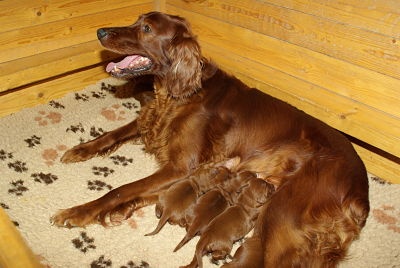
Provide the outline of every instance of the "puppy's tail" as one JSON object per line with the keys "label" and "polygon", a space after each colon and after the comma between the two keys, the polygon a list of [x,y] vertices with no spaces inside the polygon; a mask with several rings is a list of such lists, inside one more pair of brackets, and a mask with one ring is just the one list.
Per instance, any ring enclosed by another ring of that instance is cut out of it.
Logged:
{"label": "puppy's tail", "polygon": [[169,217],[168,215],[169,215],[168,211],[164,211],[159,221],[157,226],[154,231],[153,231],[149,233],[145,234],[145,236],[151,236],[156,234],[163,228],[167,221],[168,221]]}
{"label": "puppy's tail", "polygon": [[194,235],[193,235],[188,231],[186,235],[184,237],[175,248],[173,251],[174,252],[178,251],[181,247],[182,247],[194,237]]}
{"label": "puppy's tail", "polygon": [[208,239],[206,238],[201,237],[197,245],[196,246],[195,259],[196,257],[198,267],[200,268],[204,268],[203,267],[202,257],[208,252],[206,252],[206,248],[208,244]]}

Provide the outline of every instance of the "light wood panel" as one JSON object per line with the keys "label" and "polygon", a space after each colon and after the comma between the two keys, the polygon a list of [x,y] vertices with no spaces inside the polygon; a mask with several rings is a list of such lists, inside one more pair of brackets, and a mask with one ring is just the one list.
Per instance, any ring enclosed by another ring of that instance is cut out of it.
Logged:
{"label": "light wood panel", "polygon": [[[0,116],[61,97],[71,91],[78,90],[106,76],[101,66],[91,69],[86,69],[99,62],[109,60],[117,56],[103,51],[96,40],[95,29],[112,25],[118,26],[131,24],[139,14],[155,9],[182,15],[190,21],[202,44],[204,53],[212,57],[225,69],[236,75],[247,83],[296,106],[342,131],[394,155],[400,156],[400,108],[399,79],[400,75],[399,22],[400,2],[396,0],[377,1],[371,0],[328,1],[306,0],[245,0],[212,0],[190,1],[175,0],[137,1],[123,0],[119,1],[101,0],[82,1],[66,0],[54,0],[22,1],[2,0],[0,4],[0,22],[2,26],[0,37],[0,57],[4,62],[0,64],[1,91],[23,86],[24,89],[0,96]],[[400,168],[399,161],[383,157],[355,144],[369,171],[388,180],[400,183],[398,172]]]}
{"label": "light wood panel", "polygon": [[[128,25],[132,23],[140,14],[153,10],[154,1],[142,0],[133,2],[124,0],[114,4],[107,0],[103,1],[98,0],[79,2],[70,0],[36,1],[23,1],[12,3],[7,0],[0,2],[1,13],[6,17],[0,17],[0,21],[7,26],[8,21],[13,21],[13,30],[9,27],[2,28],[0,35],[0,78],[2,82],[0,86],[0,92],[8,90],[75,71],[116,57],[118,56],[103,49],[97,40],[96,30],[101,27]],[[33,18],[39,6],[41,20]],[[16,24],[16,18],[20,19]]]}
{"label": "light wood panel", "polygon": [[154,10],[156,11],[165,12],[166,10],[166,0],[154,0]]}
{"label": "light wood panel", "polygon": [[400,163],[398,162],[392,161],[365,148],[355,144],[352,144],[362,159],[367,169],[370,173],[380,177],[381,178],[392,183],[400,184],[400,173],[399,175]]}
{"label": "light wood panel", "polygon": [[400,86],[400,80],[350,64],[322,54],[285,42],[270,37],[223,21],[214,19],[192,12],[167,5],[167,10],[173,13],[182,14],[184,17],[189,18],[195,32],[200,36],[200,39],[209,42],[218,47],[224,47],[227,54],[237,54],[245,57],[250,58],[256,62],[263,64],[319,86],[326,88],[335,92],[340,95],[368,105],[374,108],[395,116],[400,117],[400,94],[398,94]]}
{"label": "light wood panel", "polygon": [[[302,92],[303,99],[307,100],[306,94],[322,107],[326,109],[335,109],[342,112],[337,113],[334,120],[320,116],[316,116],[326,121],[333,121],[335,127],[349,134],[372,144],[396,155],[400,156],[400,147],[393,141],[398,141],[400,136],[399,124],[393,125],[388,122],[397,122],[400,114],[398,87],[400,89],[400,81],[393,78],[348,64],[333,58],[329,57],[274,39],[265,36],[227,23],[167,5],[168,10],[191,19],[191,23],[200,40],[207,43],[211,46],[222,48],[222,61],[226,58],[234,58],[238,55],[250,60],[247,67],[249,71],[243,71],[249,75],[255,75],[263,65],[280,73],[287,74],[279,79],[275,79],[274,74],[268,75],[260,72],[261,81],[268,83],[275,81],[280,84],[277,88],[284,90],[298,91],[296,84],[287,85],[287,78],[294,77],[308,84],[308,88],[323,88],[325,91],[314,91],[306,90]],[[373,117],[365,115],[366,123],[361,129],[348,126],[349,118],[364,117],[364,112],[354,106],[359,103],[373,111]],[[350,105],[345,102],[339,103],[336,99],[350,100],[355,104]],[[366,127],[374,133],[382,133],[377,135],[370,134]],[[324,92],[331,92],[329,100]],[[241,68],[240,64],[236,64],[237,68]]]}
{"label": "light wood panel", "polygon": [[135,21],[137,16],[152,9],[152,2],[147,4],[137,5],[103,12],[49,23],[36,25],[31,27],[22,28],[17,30],[0,33],[0,49],[2,52],[0,55],[0,62],[5,62],[46,52],[91,41],[96,39],[96,29],[113,25],[123,26],[132,24]]}
{"label": "light wood panel", "polygon": [[400,155],[400,121],[393,117],[378,111],[360,103],[341,97],[330,91],[261,64],[255,63],[249,59],[233,54],[226,58],[226,50],[223,48],[216,47],[206,42],[201,42],[204,53],[221,65],[222,68],[236,75],[250,86],[255,87],[273,96],[283,100],[316,117],[336,128],[357,138],[389,152],[395,155]]}
{"label": "light wood panel", "polygon": [[179,0],[170,0],[167,4],[220,20],[279,39],[358,65],[393,77],[400,78],[400,24],[392,26],[397,29],[397,36],[388,35],[378,32],[373,32],[368,29],[342,21],[334,20],[303,11],[280,6],[265,1],[217,0],[212,0],[197,2],[190,1],[186,2]]}
{"label": "light wood panel", "polygon": [[[57,21],[61,21],[92,14],[101,13],[107,10],[118,9],[131,6],[153,3],[155,1],[143,0],[120,0],[116,1],[110,0],[94,0],[86,1],[64,0],[17,0],[2,0],[0,3],[0,18],[1,32],[5,32],[37,25],[41,25]],[[126,14],[125,18],[133,15],[133,19],[135,18],[135,14]]]}
{"label": "light wood panel", "polygon": [[[349,101],[348,99],[340,98],[330,92],[285,74],[261,65],[256,65],[249,60],[238,56],[225,57],[223,50],[202,42],[204,53],[212,58],[222,66],[222,68],[235,75],[251,87],[255,87],[277,98],[281,99],[318,118],[338,129],[352,135],[360,136],[368,136],[370,140],[379,140],[375,145],[386,146],[394,146],[398,152],[399,136],[394,137],[387,133],[386,128],[392,124],[398,126],[400,122],[384,114],[380,114],[359,103]],[[400,183],[400,178],[399,174],[400,162],[392,161],[357,145],[354,145],[357,151],[363,159],[368,169],[368,171],[382,178],[395,183]],[[373,126],[369,125],[370,117],[374,117],[379,124]],[[330,109],[325,104],[331,104]],[[247,73],[251,70],[251,76]],[[268,78],[267,83],[264,79]]]}
{"label": "light wood panel", "polygon": [[400,1],[396,0],[348,0],[344,1],[340,0],[331,0],[327,1],[315,0],[259,0],[261,1],[270,3],[281,6],[322,17],[332,20],[339,21],[345,24],[350,24],[360,28],[394,37],[395,37],[398,42],[399,34]]}
{"label": "light wood panel", "polygon": [[33,107],[37,105],[47,103],[52,100],[60,98],[71,92],[82,90],[86,86],[93,84],[100,80],[110,76],[104,72],[105,66],[100,66],[90,69],[63,76],[57,79],[50,80],[45,83],[40,83],[23,90],[19,90],[6,95],[0,96],[0,116],[4,116],[20,110],[24,108]]}
{"label": "light wood panel", "polygon": [[74,70],[93,65],[119,57],[118,55],[103,49],[97,40],[48,52],[3,63],[0,63],[0,79],[3,83],[0,83],[0,92],[8,90],[35,82],[64,74]]}

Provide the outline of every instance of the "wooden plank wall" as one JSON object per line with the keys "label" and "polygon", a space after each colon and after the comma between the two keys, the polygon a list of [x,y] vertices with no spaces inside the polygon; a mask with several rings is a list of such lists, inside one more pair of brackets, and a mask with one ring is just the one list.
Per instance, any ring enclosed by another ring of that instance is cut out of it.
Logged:
{"label": "wooden plank wall", "polygon": [[[16,111],[22,108],[49,101],[54,95],[61,96],[70,91],[81,89],[86,85],[93,83],[107,75],[102,69],[94,67],[117,56],[114,54],[103,50],[96,37],[97,28],[124,25],[128,25],[135,21],[138,15],[154,9],[154,0],[121,0],[117,1],[105,0],[78,1],[72,0],[2,0],[0,6],[0,116]],[[57,88],[46,91],[38,90],[37,94],[33,94],[33,91],[27,90],[31,84],[43,83],[59,77],[70,76],[69,87]],[[84,69],[88,77],[84,78],[77,74],[78,78],[73,75]],[[18,94],[12,94],[19,89]]]}
{"label": "wooden plank wall", "polygon": [[400,11],[400,1],[396,0],[373,1],[369,0],[329,1],[307,0],[189,0],[167,0],[163,7],[166,12],[183,16],[189,20],[202,45],[203,53],[215,60],[224,69],[238,76],[247,83],[288,102],[324,121],[341,131],[368,144],[368,149],[360,142],[355,141],[355,146],[366,164],[369,171],[390,181],[400,183]]}
{"label": "wooden plank wall", "polygon": [[0,117],[4,115],[60,97],[69,92],[78,90],[106,76],[103,63],[117,56],[103,50],[96,39],[96,28],[131,24],[139,14],[155,9],[183,16],[190,21],[206,55],[218,62],[224,69],[236,75],[248,84],[290,103],[324,121],[354,138],[356,148],[365,162],[370,172],[388,180],[400,183],[400,34],[400,0],[351,0],[347,1],[289,0],[127,0],[114,1],[106,0],[76,1],[72,0],[2,0],[0,6]]}

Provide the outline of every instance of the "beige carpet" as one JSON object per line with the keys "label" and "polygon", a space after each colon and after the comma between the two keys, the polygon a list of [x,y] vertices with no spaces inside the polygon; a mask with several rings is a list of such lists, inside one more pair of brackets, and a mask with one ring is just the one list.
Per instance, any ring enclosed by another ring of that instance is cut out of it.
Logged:
{"label": "beige carpet", "polygon": [[[117,227],[105,228],[95,225],[82,229],[64,229],[50,226],[49,217],[60,208],[65,208],[94,199],[104,194],[110,189],[131,181],[139,179],[151,173],[157,168],[151,156],[144,154],[140,145],[125,145],[109,157],[93,159],[87,162],[66,165],[59,162],[60,157],[66,149],[82,141],[89,140],[105,131],[113,129],[132,120],[140,108],[138,103],[133,98],[117,99],[112,94],[113,85],[121,82],[111,78],[78,92],[37,107],[25,110],[0,119],[0,203],[42,263],[50,267],[146,267],[163,268],[176,267],[190,262],[197,239],[193,240],[178,252],[173,254],[172,250],[184,235],[184,230],[176,226],[167,225],[158,235],[145,238],[144,234],[152,231],[157,223],[153,207],[149,207],[136,212],[133,217]],[[391,185],[371,176],[370,185],[371,213],[360,239],[352,245],[349,258],[341,267],[400,267],[400,185]],[[207,261],[205,256],[204,261],[207,267],[218,267]]]}

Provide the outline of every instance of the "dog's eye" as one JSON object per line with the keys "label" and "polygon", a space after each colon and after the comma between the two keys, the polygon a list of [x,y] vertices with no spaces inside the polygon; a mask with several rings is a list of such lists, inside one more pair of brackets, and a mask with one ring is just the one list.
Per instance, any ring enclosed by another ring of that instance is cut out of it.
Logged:
{"label": "dog's eye", "polygon": [[143,32],[148,33],[152,32],[151,31],[151,27],[147,24],[143,26]]}

